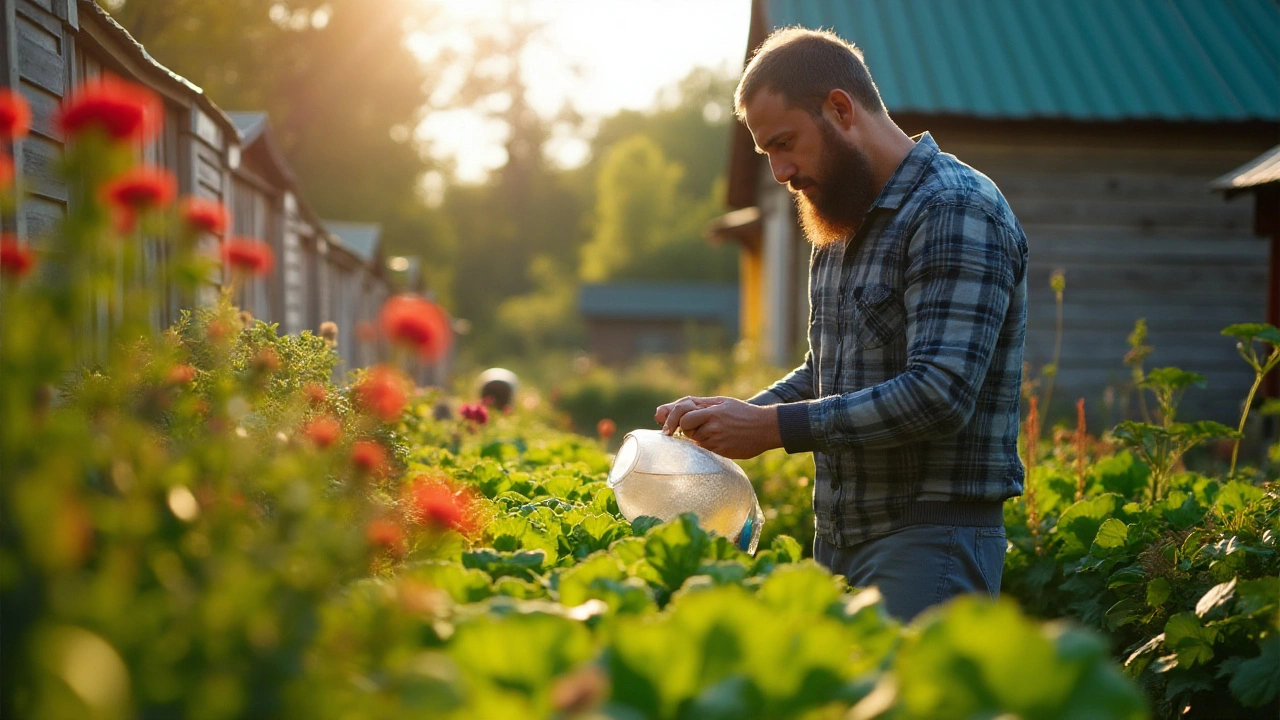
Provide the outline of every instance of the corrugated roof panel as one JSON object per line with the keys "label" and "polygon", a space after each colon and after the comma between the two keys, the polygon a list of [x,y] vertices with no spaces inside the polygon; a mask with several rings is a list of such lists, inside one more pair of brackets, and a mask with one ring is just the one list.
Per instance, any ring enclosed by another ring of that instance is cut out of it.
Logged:
{"label": "corrugated roof panel", "polygon": [[894,112],[953,113],[987,117],[1056,117],[1077,119],[1280,120],[1280,3],[1270,0],[971,0],[961,3],[950,0],[764,0],[766,25],[775,28],[793,24],[830,28],[862,48],[888,108]]}

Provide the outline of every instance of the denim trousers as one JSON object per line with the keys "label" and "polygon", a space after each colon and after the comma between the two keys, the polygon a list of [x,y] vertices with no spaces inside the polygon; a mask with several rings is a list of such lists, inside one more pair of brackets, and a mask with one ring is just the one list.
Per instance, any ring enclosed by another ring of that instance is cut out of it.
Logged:
{"label": "denim trousers", "polygon": [[847,547],[838,547],[819,536],[814,540],[814,559],[834,573],[843,575],[852,586],[861,588],[877,586],[882,595],[888,613],[899,620],[908,621],[927,608],[961,594],[983,592],[993,599],[998,598],[1007,543],[1003,526],[984,527],[921,524],[904,527],[889,534]]}

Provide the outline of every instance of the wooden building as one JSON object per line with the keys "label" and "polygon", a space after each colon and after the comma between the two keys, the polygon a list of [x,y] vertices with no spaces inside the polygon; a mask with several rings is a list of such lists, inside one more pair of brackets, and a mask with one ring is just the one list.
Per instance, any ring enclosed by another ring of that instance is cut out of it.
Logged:
{"label": "wooden building", "polygon": [[[1236,419],[1253,374],[1219,330],[1231,323],[1263,321],[1268,288],[1267,243],[1253,234],[1250,197],[1224,204],[1207,189],[1209,181],[1251,159],[1280,140],[1280,6],[1273,0],[1129,0],[1112,4],[1080,0],[917,0],[853,0],[837,3],[796,0],[754,0],[747,55],[774,29],[794,25],[828,28],[860,47],[892,118],[910,135],[929,130],[942,149],[992,177],[1024,225],[1030,243],[1029,312],[1025,357],[1034,372],[1052,359],[1057,318],[1050,274],[1063,269],[1066,280],[1061,363],[1054,396],[1059,417],[1080,396],[1097,410],[1109,387],[1121,387],[1130,375],[1122,361],[1135,320],[1146,318],[1154,351],[1146,367],[1177,366],[1206,374],[1209,390],[1189,391],[1183,404],[1188,418]],[[804,357],[808,247],[798,228],[789,192],[775,181],[745,127],[738,126],[731,147],[728,205],[736,210],[713,224],[712,233],[742,244],[743,330],[776,365],[792,366]],[[1116,421],[1123,408],[1113,407],[1107,418]]]}
{"label": "wooden building", "polygon": [[605,284],[587,284],[582,286],[579,297],[579,310],[586,323],[589,349],[592,355],[605,364],[621,366],[647,355],[683,355],[691,350],[721,350],[729,348],[736,341],[738,332],[738,290],[732,284],[714,283],[672,283],[616,282]]}
{"label": "wooden building", "polygon": [[[315,332],[324,320],[339,324],[340,379],[348,371],[380,360],[378,345],[356,341],[356,326],[373,318],[392,290],[375,229],[372,241],[362,238],[353,245],[317,216],[298,190],[297,181],[273,137],[267,115],[253,112],[225,113],[198,88],[161,65],[97,4],[88,0],[4,0],[0,17],[0,83],[16,88],[32,104],[32,133],[14,147],[15,162],[28,192],[16,217],[0,219],[5,228],[27,239],[45,235],[66,212],[69,192],[55,172],[64,141],[53,122],[58,106],[72,88],[107,73],[149,87],[162,100],[165,113],[163,129],[155,141],[138,149],[141,160],[169,169],[178,179],[180,193],[222,201],[232,216],[231,234],[257,238],[270,244],[277,258],[272,274],[243,288],[237,301],[257,318],[278,324],[282,333]],[[181,298],[169,288],[156,288],[164,298],[152,321],[161,328],[177,318],[178,308],[210,301],[221,276],[212,278],[207,292],[196,298]],[[167,248],[161,240],[138,240],[143,271],[158,281]],[[207,237],[202,245],[216,255],[219,238]],[[358,226],[344,224],[343,236]],[[98,325],[112,322],[103,312]]]}

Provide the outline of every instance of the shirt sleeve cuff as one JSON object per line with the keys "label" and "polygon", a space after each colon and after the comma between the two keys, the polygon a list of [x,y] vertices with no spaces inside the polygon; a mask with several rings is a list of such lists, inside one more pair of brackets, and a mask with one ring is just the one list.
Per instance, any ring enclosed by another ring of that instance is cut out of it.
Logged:
{"label": "shirt sleeve cuff", "polygon": [[781,404],[777,406],[777,414],[780,434],[784,449],[789,453],[810,452],[817,449],[817,443],[812,431],[808,414],[808,403],[802,402]]}
{"label": "shirt sleeve cuff", "polygon": [[774,405],[784,402],[779,396],[769,390],[764,390],[747,400],[746,402],[752,405],[761,406],[767,406]]}

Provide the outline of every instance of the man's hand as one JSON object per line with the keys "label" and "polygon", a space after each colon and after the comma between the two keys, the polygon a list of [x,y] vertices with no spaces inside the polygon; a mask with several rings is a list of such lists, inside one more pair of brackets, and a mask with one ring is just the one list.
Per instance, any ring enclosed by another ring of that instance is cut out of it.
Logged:
{"label": "man's hand", "polygon": [[728,458],[745,459],[782,445],[778,424],[776,407],[759,407],[728,397],[685,397],[677,401],[659,406],[654,419],[663,425],[663,432],[671,436],[678,427],[688,437],[704,448]]}

